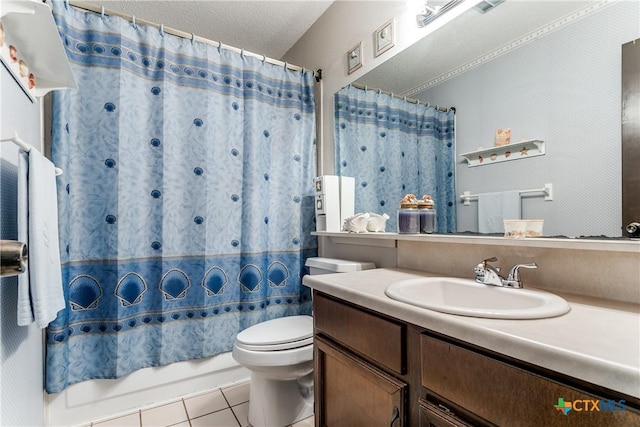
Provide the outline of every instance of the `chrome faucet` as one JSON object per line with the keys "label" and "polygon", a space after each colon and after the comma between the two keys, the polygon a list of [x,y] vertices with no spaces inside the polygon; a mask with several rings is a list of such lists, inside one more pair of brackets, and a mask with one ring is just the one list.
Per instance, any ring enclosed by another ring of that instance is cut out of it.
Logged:
{"label": "chrome faucet", "polygon": [[493,257],[484,260],[475,267],[474,271],[476,275],[475,282],[496,286],[516,288],[522,288],[523,286],[519,274],[519,268],[537,268],[537,264],[533,263],[527,264],[517,264],[510,269],[506,279],[500,275],[500,268],[491,266],[487,263],[497,261],[497,257]]}

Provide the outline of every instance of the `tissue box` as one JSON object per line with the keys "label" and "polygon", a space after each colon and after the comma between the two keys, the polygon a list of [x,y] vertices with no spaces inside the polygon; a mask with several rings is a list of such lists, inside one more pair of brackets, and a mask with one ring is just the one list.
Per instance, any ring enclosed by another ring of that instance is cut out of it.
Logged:
{"label": "tissue box", "polygon": [[504,228],[505,232],[504,237],[509,238],[541,237],[543,234],[543,226],[544,220],[504,220]]}

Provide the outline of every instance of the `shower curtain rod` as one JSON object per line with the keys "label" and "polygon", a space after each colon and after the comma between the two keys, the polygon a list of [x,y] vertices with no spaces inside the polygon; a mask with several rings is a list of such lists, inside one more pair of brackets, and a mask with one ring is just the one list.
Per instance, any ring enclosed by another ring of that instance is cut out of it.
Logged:
{"label": "shower curtain rod", "polygon": [[[168,27],[165,27],[164,25],[141,19],[115,11],[107,10],[103,6],[99,6],[81,1],[75,0],[64,0],[69,4],[75,7],[89,11],[106,15],[117,16],[123,18],[136,24],[141,24],[151,26],[160,29],[162,32],[171,34],[180,37],[197,41],[236,52],[242,55],[252,56],[274,65],[281,66],[294,71],[305,71],[305,68],[258,54],[235,47],[223,44],[222,42],[210,40],[196,35]],[[313,72],[314,77],[316,74],[316,70],[307,70]]]}
{"label": "shower curtain rod", "polygon": [[[371,88],[365,85],[360,84],[355,82],[350,85],[362,90],[369,91],[375,91],[379,93],[385,94],[411,103],[418,104],[422,102],[414,98],[408,98],[405,96],[401,96],[388,91],[383,90],[378,88]],[[434,107],[436,110],[445,112],[450,110],[455,113],[455,107],[442,107],[438,105],[433,106],[428,102],[422,103],[428,107]]]}

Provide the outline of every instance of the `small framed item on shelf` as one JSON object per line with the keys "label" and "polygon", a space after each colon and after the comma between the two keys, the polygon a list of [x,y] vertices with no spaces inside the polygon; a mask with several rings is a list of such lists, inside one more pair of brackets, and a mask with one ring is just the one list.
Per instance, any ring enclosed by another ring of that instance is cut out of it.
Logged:
{"label": "small framed item on shelf", "polygon": [[502,128],[496,131],[495,137],[495,141],[494,145],[497,147],[506,145],[510,143],[511,137],[511,130],[510,128],[506,128],[502,129]]}

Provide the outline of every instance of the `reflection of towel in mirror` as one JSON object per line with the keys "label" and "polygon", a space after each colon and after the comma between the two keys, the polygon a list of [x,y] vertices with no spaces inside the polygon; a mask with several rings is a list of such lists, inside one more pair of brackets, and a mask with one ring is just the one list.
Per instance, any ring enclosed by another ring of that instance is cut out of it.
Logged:
{"label": "reflection of towel in mirror", "polygon": [[57,317],[57,312],[65,307],[62,283],[58,233],[57,195],[54,165],[39,152],[33,148],[29,153],[20,151],[18,174],[18,238],[28,244],[29,262],[26,272],[18,276],[18,325],[25,326],[35,322],[40,329],[44,328]]}
{"label": "reflection of towel in mirror", "polygon": [[504,233],[503,219],[521,219],[521,202],[520,191],[515,191],[511,191],[488,193],[480,193],[478,196],[478,231],[481,233]]}

